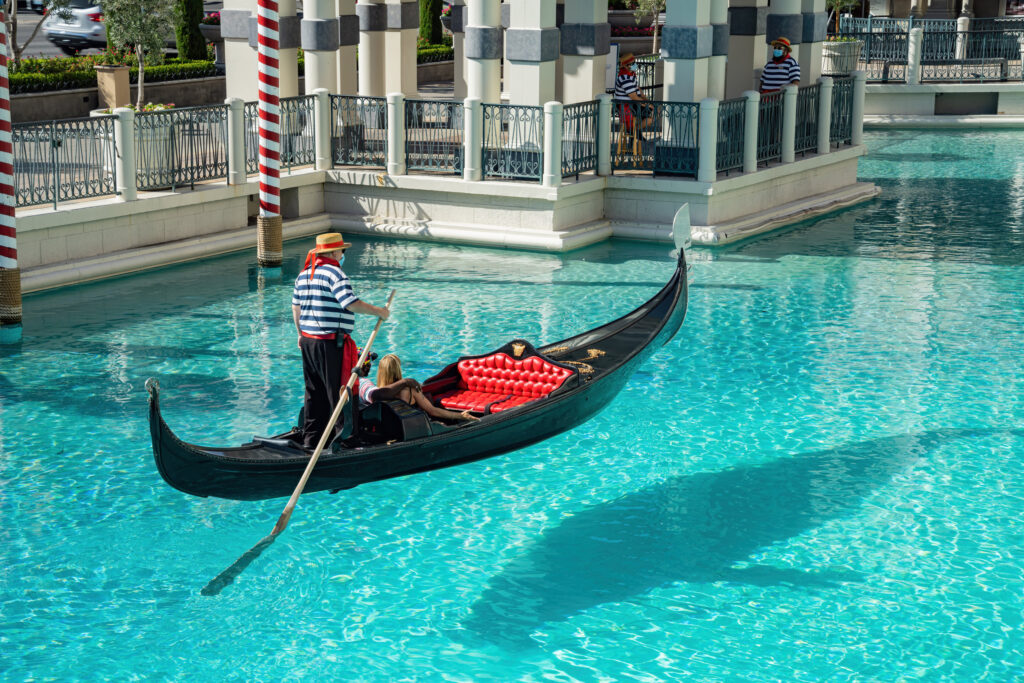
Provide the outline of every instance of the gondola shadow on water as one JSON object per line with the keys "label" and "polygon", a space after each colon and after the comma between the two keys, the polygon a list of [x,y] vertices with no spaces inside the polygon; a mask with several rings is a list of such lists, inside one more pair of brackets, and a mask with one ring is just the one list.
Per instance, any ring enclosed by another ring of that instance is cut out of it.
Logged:
{"label": "gondola shadow on water", "polygon": [[[598,605],[629,600],[662,586],[680,582],[707,583],[723,581],[765,586],[782,585],[827,588],[862,578],[847,571],[785,568],[762,565],[734,568],[757,551],[855,512],[865,497],[936,448],[956,440],[1007,432],[998,430],[943,429],[863,441],[832,449],[804,453],[762,464],[677,477],[586,510],[568,518],[544,534],[532,547],[493,577],[462,625],[475,636],[510,648],[530,646],[530,634],[545,623],[560,621]],[[1012,433],[1024,437],[1024,429]]]}

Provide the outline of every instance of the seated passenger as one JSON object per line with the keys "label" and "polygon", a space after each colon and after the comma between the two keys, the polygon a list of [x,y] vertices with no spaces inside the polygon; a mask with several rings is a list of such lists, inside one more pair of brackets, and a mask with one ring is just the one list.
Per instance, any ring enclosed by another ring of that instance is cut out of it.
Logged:
{"label": "seated passenger", "polygon": [[479,420],[468,410],[457,412],[438,407],[431,403],[422,392],[419,382],[411,378],[402,378],[400,358],[393,354],[388,354],[381,358],[378,364],[377,383],[373,383],[367,379],[362,379],[359,384],[359,397],[366,404],[386,400],[400,400],[411,406],[418,407],[433,419],[462,420]]}

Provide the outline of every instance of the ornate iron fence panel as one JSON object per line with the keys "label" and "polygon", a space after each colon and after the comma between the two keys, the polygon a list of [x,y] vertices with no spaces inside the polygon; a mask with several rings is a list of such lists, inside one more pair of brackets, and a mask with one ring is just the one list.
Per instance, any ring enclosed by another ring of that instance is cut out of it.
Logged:
{"label": "ornate iron fence panel", "polygon": [[[921,57],[922,63],[929,62],[949,62],[957,60],[957,44],[959,35],[954,26],[953,30],[926,30],[922,37],[922,52]],[[962,35],[965,39],[967,34]]]}
{"label": "ornate iron fence panel", "polygon": [[597,169],[597,156],[596,137],[598,122],[598,101],[587,102],[565,105],[563,110],[562,155],[561,170],[563,176],[576,175],[582,172]]}
{"label": "ornate iron fence panel", "polygon": [[280,98],[281,120],[280,167],[290,169],[294,166],[314,165],[316,156],[315,137],[315,95]]}
{"label": "ornate iron fence panel", "polygon": [[781,159],[782,145],[782,135],[783,91],[762,95],[759,103],[758,120],[757,163],[768,163],[775,160]]}
{"label": "ornate iron fence panel", "polygon": [[335,165],[382,167],[386,166],[387,142],[387,128],[386,99],[378,97],[331,95],[331,116],[332,156]]}
{"label": "ornate iron fence panel", "polygon": [[12,125],[15,206],[29,206],[62,201],[107,195],[116,193],[114,126],[116,116],[102,116],[71,119],[41,123],[24,123]]}
{"label": "ornate iron fence panel", "polygon": [[228,105],[212,105],[138,113],[135,119],[135,145],[138,189],[143,190],[192,185],[196,182],[227,177],[227,127]]}
{"label": "ornate iron fence panel", "polygon": [[641,102],[624,100],[613,102],[612,164],[614,169],[650,171],[654,174],[680,175],[696,177],[698,163],[699,105],[695,103],[667,102]]}
{"label": "ornate iron fence panel", "polygon": [[641,94],[648,100],[661,100],[663,84],[659,78],[660,65],[659,61],[661,57],[657,54],[648,54],[635,57],[637,87]]}
{"label": "ornate iron fence panel", "polygon": [[800,87],[798,91],[795,140],[794,149],[795,153],[804,154],[817,151],[818,119],[818,104],[820,93],[820,85],[815,85]]}
{"label": "ornate iron fence panel", "polygon": [[497,177],[511,179],[540,180],[543,172],[543,107],[499,104],[483,104],[483,151],[482,160],[484,177]]}
{"label": "ornate iron fence panel", "polygon": [[743,168],[743,162],[746,97],[721,101],[719,106],[718,127],[717,156],[716,167],[719,172],[727,172]]}
{"label": "ornate iron fence panel", "polygon": [[852,139],[853,79],[847,77],[834,79],[830,132],[830,142],[838,145],[851,143]]}
{"label": "ornate iron fence panel", "polygon": [[258,173],[258,102],[245,102],[243,110],[244,146],[245,150],[246,168],[247,176]]}
{"label": "ornate iron fence panel", "polygon": [[464,160],[463,134],[464,130],[464,108],[462,102],[418,100],[405,100],[405,144],[407,169],[445,172],[455,174],[462,174]]}

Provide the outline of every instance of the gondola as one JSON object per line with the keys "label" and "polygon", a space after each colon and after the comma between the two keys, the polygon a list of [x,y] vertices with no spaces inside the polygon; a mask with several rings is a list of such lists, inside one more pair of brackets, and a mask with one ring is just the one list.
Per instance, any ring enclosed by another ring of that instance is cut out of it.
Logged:
{"label": "gondola", "polygon": [[[424,393],[436,403],[452,409],[471,409],[481,419],[452,425],[428,419],[425,414],[396,400],[351,410],[344,420],[350,431],[337,435],[329,449],[322,452],[304,491],[339,491],[370,482],[463,464],[519,449],[567,431],[589,419],[608,404],[650,354],[673,337],[684,320],[688,295],[685,250],[690,231],[686,205],[677,214],[673,235],[678,249],[677,267],[668,283],[650,300],[621,318],[568,339],[538,347],[518,339],[486,354],[462,357],[422,384]],[[155,462],[166,483],[187,494],[241,500],[259,500],[291,495],[311,456],[300,447],[295,430],[272,437],[259,437],[239,447],[212,447],[189,444],[177,438],[161,417],[158,383],[149,379],[149,418]]]}

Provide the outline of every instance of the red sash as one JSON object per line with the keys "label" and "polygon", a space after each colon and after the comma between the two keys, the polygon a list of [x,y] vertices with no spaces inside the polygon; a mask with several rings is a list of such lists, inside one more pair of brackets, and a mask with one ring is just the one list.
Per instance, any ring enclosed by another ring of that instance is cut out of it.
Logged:
{"label": "red sash", "polygon": [[[346,384],[358,360],[359,352],[357,346],[350,336],[345,335],[342,347],[342,354],[341,375],[343,387]],[[358,386],[359,382],[358,377],[352,388],[352,394],[348,400],[355,400],[359,394]]]}

